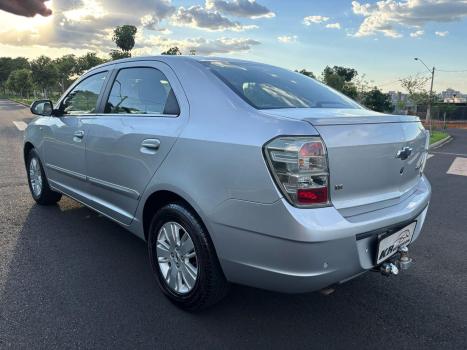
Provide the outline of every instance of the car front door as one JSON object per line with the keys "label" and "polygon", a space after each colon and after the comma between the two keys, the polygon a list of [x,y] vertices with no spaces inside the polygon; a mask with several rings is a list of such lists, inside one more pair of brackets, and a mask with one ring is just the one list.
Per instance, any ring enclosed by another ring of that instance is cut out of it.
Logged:
{"label": "car front door", "polygon": [[104,70],[92,73],[80,80],[66,95],[59,103],[57,111],[54,116],[49,117],[48,122],[45,126],[46,130],[46,137],[44,137],[44,153],[48,180],[51,186],[87,204],[86,197],[87,188],[85,155],[86,139],[86,124],[85,119],[95,113],[98,105],[100,93],[103,89],[109,72]]}
{"label": "car front door", "polygon": [[101,212],[124,224],[131,224],[142,193],[173,145],[188,117],[188,103],[178,80],[171,68],[163,63],[155,61],[139,61],[116,65],[104,94],[101,106],[103,113],[87,118],[86,151],[86,165],[90,190],[95,198],[93,206]]}

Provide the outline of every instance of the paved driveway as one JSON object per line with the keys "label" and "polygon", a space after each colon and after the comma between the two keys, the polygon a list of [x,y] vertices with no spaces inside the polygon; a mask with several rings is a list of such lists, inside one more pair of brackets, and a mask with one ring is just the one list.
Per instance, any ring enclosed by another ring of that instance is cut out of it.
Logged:
{"label": "paved driveway", "polygon": [[330,297],[315,293],[303,295],[283,295],[234,285],[227,300],[202,314],[190,314],[179,310],[164,298],[151,277],[145,244],[117,225],[67,198],[62,199],[58,206],[42,207],[35,205],[29,194],[21,156],[22,122],[28,123],[30,117],[26,109],[12,102],[0,100],[0,348],[46,349],[59,348],[123,348],[192,349],[287,348],[404,349],[408,348],[467,349],[467,176],[446,174],[457,158],[467,159],[467,130],[453,130],[454,140],[441,148],[433,151],[426,172],[433,185],[433,199],[422,237],[417,241],[412,250],[416,263],[412,269],[397,277],[386,278],[374,273],[368,273],[342,286]]}

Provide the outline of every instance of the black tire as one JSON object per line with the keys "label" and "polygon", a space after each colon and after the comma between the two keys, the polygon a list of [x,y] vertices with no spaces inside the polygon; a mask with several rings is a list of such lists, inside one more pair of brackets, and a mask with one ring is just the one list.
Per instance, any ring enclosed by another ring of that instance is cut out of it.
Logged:
{"label": "black tire", "polygon": [[[204,226],[193,212],[180,203],[173,203],[165,206],[158,211],[153,217],[150,226],[148,238],[148,245],[151,268],[162,291],[174,304],[183,309],[189,311],[199,311],[208,307],[218,302],[227,294],[229,285],[224,276],[211,240]],[[182,226],[193,242],[196,255],[197,266],[198,272],[195,284],[190,291],[184,294],[178,293],[170,288],[164,277],[158,262],[156,247],[158,234],[162,226],[169,222],[174,222]]]}
{"label": "black tire", "polygon": [[[26,161],[26,166],[28,181],[29,186],[31,194],[34,200],[40,205],[52,205],[57,203],[61,198],[62,194],[54,191],[50,189],[39,155],[35,149],[31,149],[27,156]],[[42,188],[39,194],[34,192],[32,183],[31,178],[31,174],[30,169],[34,159],[38,164],[42,180]]]}

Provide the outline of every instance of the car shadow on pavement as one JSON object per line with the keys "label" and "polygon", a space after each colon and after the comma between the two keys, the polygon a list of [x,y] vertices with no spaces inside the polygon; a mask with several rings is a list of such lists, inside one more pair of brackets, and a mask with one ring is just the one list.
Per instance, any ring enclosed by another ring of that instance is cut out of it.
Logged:
{"label": "car shadow on pavement", "polygon": [[318,347],[347,348],[354,346],[373,348],[378,344],[401,345],[405,348],[438,341],[443,343],[442,330],[428,324],[422,329],[413,326],[413,318],[435,311],[413,288],[423,288],[419,279],[409,274],[389,279],[370,273],[339,287],[330,297],[314,293],[303,295],[284,295],[241,286],[233,286],[227,298],[207,311],[197,314],[192,314],[179,310],[168,301],[159,290],[150,270],[145,243],[118,225],[67,198],[63,198],[58,206],[44,207],[32,205],[17,239],[14,253],[8,266],[7,279],[0,302],[0,342],[18,348],[82,347],[87,348],[235,348],[240,346],[250,348],[278,347],[309,348],[311,344]]}

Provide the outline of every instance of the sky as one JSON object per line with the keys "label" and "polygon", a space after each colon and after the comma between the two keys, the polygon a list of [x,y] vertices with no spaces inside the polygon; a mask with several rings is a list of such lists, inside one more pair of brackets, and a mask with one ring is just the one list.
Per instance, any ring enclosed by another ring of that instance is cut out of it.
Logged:
{"label": "sky", "polygon": [[80,55],[93,50],[105,58],[115,46],[111,39],[113,27],[129,23],[138,27],[138,31],[133,55],[155,55],[172,46],[177,46],[187,55],[193,48],[197,54],[242,58],[276,65],[291,69],[307,69],[319,75],[326,65],[338,65],[355,68],[372,85],[376,85],[385,91],[402,89],[398,80],[411,75],[429,75],[427,69],[413,57],[420,57],[430,68],[436,66],[434,89],[439,92],[450,87],[467,94],[467,0],[388,0],[378,1],[362,0],[356,1],[336,0],[155,0],[52,0],[45,3],[54,13],[50,16],[20,17],[0,10],[0,56],[25,56],[31,58],[44,54],[54,58],[69,53]]}

